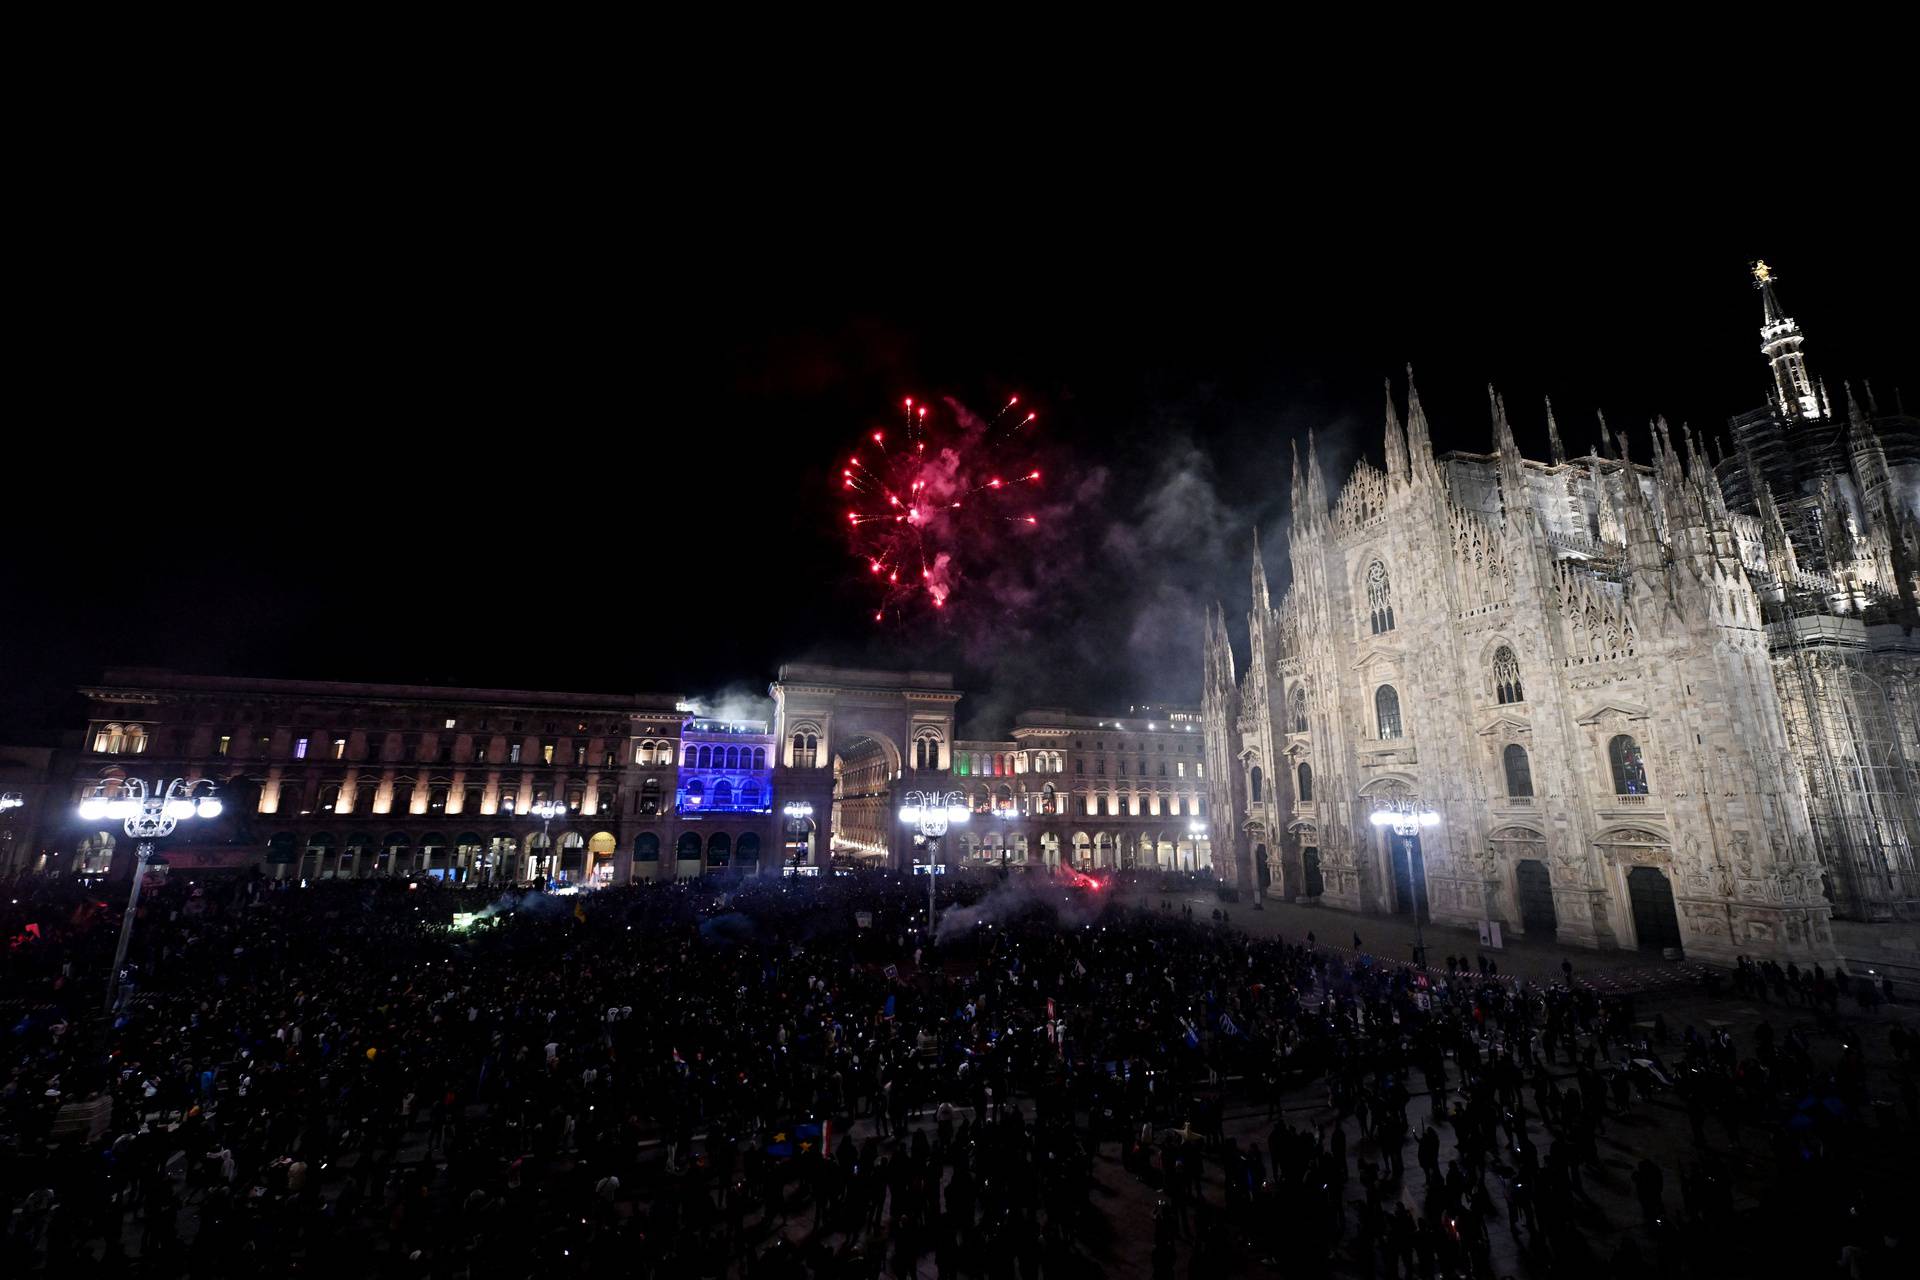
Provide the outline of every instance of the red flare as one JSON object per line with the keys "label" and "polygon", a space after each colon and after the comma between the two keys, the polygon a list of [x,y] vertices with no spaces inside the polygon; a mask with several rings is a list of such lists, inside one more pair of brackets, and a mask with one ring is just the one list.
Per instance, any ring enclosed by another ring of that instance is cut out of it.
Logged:
{"label": "red flare", "polygon": [[1033,516],[1029,516],[1025,518],[1025,523],[1032,525],[1037,525],[1037,518]]}
{"label": "red flare", "polygon": [[1038,480],[1041,474],[1037,469],[1036,471],[1031,472],[1027,478],[1030,480]]}
{"label": "red flare", "polygon": [[883,437],[883,432],[876,431],[872,433],[872,439],[877,443],[881,442]]}
{"label": "red flare", "polygon": [[870,571],[876,574],[882,571],[883,566],[878,560],[870,562]]}

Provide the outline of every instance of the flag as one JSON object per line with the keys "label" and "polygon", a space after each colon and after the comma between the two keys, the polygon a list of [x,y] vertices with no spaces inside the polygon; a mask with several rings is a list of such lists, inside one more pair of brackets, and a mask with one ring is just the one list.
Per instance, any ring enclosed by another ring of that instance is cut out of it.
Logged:
{"label": "flag", "polygon": [[1360,950],[1364,947],[1360,936],[1355,932],[1353,936],[1353,945],[1355,950]]}

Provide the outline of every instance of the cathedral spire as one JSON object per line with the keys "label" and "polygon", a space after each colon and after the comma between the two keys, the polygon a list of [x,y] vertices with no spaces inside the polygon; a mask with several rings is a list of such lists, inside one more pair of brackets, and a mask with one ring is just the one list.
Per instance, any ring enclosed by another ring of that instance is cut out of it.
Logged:
{"label": "cathedral spire", "polygon": [[1491,383],[1488,387],[1503,504],[1512,519],[1531,510],[1521,455],[1510,424],[1503,399]]}
{"label": "cathedral spire", "polygon": [[1409,388],[1409,404],[1407,430],[1411,474],[1416,477],[1426,474],[1431,470],[1433,462],[1432,447],[1429,428],[1413,377],[1413,372],[1410,363],[1407,368]]}
{"label": "cathedral spire", "polygon": [[1385,450],[1387,473],[1390,481],[1404,482],[1408,479],[1409,465],[1407,441],[1399,419],[1393,397],[1390,379],[1386,379],[1385,386],[1386,420],[1385,425]]}
{"label": "cathedral spire", "polygon": [[1316,448],[1313,430],[1309,428],[1307,456],[1307,503],[1315,521],[1323,517],[1327,510],[1327,498],[1324,481]]}
{"label": "cathedral spire", "polygon": [[1555,465],[1563,464],[1566,460],[1565,450],[1560,437],[1552,408],[1550,395],[1545,400],[1547,427],[1552,460]]}
{"label": "cathedral spire", "polygon": [[1797,578],[1798,568],[1792,542],[1771,491],[1771,487],[1761,482],[1757,501],[1762,527],[1762,540],[1769,567],[1776,577],[1785,582]]}
{"label": "cathedral spire", "polygon": [[1789,419],[1804,421],[1818,420],[1824,416],[1821,401],[1809,376],[1801,349],[1804,339],[1794,320],[1783,311],[1775,291],[1775,272],[1762,260],[1751,265],[1755,287],[1763,294],[1762,352],[1770,362],[1776,386],[1776,404],[1781,414]]}
{"label": "cathedral spire", "polygon": [[1253,534],[1252,563],[1252,599],[1253,609],[1257,617],[1264,618],[1271,610],[1267,578],[1264,568],[1260,546],[1258,527],[1254,527]]}
{"label": "cathedral spire", "polygon": [[1309,519],[1307,509],[1305,489],[1305,474],[1301,462],[1297,439],[1289,439],[1292,460],[1290,517],[1296,528],[1305,527]]}
{"label": "cathedral spire", "polygon": [[1610,457],[1608,450],[1611,438],[1603,410],[1596,408],[1596,414],[1599,438],[1595,450],[1596,455],[1605,460]]}

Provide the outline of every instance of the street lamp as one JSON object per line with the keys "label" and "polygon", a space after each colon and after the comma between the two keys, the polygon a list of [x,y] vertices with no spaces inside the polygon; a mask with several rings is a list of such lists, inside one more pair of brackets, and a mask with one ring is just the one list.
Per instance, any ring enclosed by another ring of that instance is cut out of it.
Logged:
{"label": "street lamp", "polygon": [[906,793],[899,815],[902,822],[913,828],[922,839],[927,850],[928,906],[928,938],[930,943],[934,936],[935,914],[935,888],[938,863],[936,859],[938,842],[947,832],[950,825],[964,825],[969,819],[970,814],[964,794],[956,790],[947,792],[944,796],[937,792],[916,791]]}
{"label": "street lamp", "polygon": [[1371,814],[1369,820],[1374,825],[1392,830],[1400,839],[1406,860],[1409,893],[1416,924],[1415,962],[1424,965],[1424,947],[1423,924],[1411,858],[1412,840],[1421,828],[1438,824],[1441,816],[1436,812],[1421,808],[1417,797],[1409,793],[1393,797]]}
{"label": "street lamp", "polygon": [[541,800],[532,805],[528,812],[542,819],[543,852],[542,857],[548,860],[551,867],[554,861],[549,836],[551,820],[568,812],[566,805],[550,800]]}
{"label": "street lamp", "polygon": [[218,817],[224,805],[210,790],[196,796],[193,789],[205,780],[174,779],[164,785],[156,783],[151,790],[142,779],[130,778],[116,782],[102,782],[79,801],[78,816],[89,823],[111,818],[122,819],[124,833],[136,842],[134,875],[108,985],[105,1009],[111,1014],[119,994],[121,974],[129,946],[144,877],[154,855],[154,841],[172,834],[181,820]]}
{"label": "street lamp", "polygon": [[1193,851],[1194,865],[1189,869],[1197,872],[1198,841],[1206,836],[1209,828],[1205,822],[1193,821],[1189,823],[1189,832],[1193,838]]}

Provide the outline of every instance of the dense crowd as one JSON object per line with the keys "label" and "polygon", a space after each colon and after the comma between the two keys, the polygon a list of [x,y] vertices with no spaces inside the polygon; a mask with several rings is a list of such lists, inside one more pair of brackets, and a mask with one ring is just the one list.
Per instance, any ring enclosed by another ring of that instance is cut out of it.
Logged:
{"label": "dense crowd", "polygon": [[[926,932],[924,886],[879,873],[807,881],[689,882],[566,895],[466,890],[423,881],[165,883],[144,902],[119,1008],[99,1014],[120,917],[99,887],[25,879],[6,886],[0,1168],[6,1202],[5,1274],[524,1276],[537,1274],[1050,1277],[1109,1273],[1496,1276],[1496,1241],[1532,1273],[1739,1275],[1760,1264],[1909,1274],[1888,1136],[1916,1122],[1912,1043],[1841,1004],[1841,976],[1743,963],[1727,998],[1791,1001],[1813,1024],[1762,1022],[1748,1045],[1716,1025],[1678,1027],[1571,982],[1519,982],[1459,956],[1422,971],[1310,943],[1257,939],[1182,909],[1121,909],[1095,891],[1019,874],[951,885],[936,943]],[[1691,1131],[1681,1160],[1609,1161],[1600,1138],[1651,1121]],[[1152,1221],[1127,1221],[1095,1200],[1103,1169],[1136,1187]],[[1610,1220],[1592,1192],[1630,1186],[1642,1220]]]}

